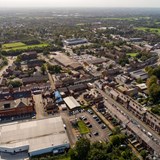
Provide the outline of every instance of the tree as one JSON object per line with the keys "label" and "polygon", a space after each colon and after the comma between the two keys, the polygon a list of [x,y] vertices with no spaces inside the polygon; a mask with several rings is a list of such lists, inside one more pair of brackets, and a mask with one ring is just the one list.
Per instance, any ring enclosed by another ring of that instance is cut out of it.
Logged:
{"label": "tree", "polygon": [[43,75],[45,75],[46,67],[44,63],[41,67],[41,71]]}
{"label": "tree", "polygon": [[150,88],[152,84],[157,84],[157,83],[158,80],[156,76],[151,76],[147,81],[147,87]]}
{"label": "tree", "polygon": [[22,83],[20,81],[16,80],[14,81],[10,81],[8,85],[12,85],[13,87],[14,88],[22,86]]}
{"label": "tree", "polygon": [[48,55],[50,52],[49,51],[45,49],[43,52],[43,55]]}
{"label": "tree", "polygon": [[140,153],[141,156],[145,159],[147,155],[147,154],[146,150],[142,150]]}
{"label": "tree", "polygon": [[71,160],[77,160],[78,154],[75,148],[69,150],[69,155]]}
{"label": "tree", "polygon": [[143,81],[141,78],[138,78],[137,80],[137,84],[138,82],[139,84],[144,82]]}
{"label": "tree", "polygon": [[78,142],[77,140],[76,146],[76,150],[78,154],[78,159],[76,160],[83,160],[87,159],[88,153],[90,149],[90,141],[87,139],[82,138],[82,140],[81,138]]}
{"label": "tree", "polygon": [[72,149],[70,149],[69,154],[71,158],[71,160],[87,160],[88,154],[90,150],[90,141],[88,139],[82,138],[78,141],[77,140],[75,147]]}

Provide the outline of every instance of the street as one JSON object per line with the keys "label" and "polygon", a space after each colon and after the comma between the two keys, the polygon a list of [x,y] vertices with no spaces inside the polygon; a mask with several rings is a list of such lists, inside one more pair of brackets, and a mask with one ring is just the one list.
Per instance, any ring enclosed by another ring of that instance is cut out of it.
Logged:
{"label": "street", "polygon": [[127,115],[138,124],[140,125],[142,129],[144,129],[148,132],[150,132],[153,136],[155,138],[159,141],[160,141],[160,136],[155,132],[148,126],[136,117],[134,116],[132,112],[130,112],[124,107],[109,96],[109,94],[107,94],[103,91],[97,88],[97,89],[102,96],[107,98],[108,99],[107,101],[111,104],[113,104],[118,107]]}

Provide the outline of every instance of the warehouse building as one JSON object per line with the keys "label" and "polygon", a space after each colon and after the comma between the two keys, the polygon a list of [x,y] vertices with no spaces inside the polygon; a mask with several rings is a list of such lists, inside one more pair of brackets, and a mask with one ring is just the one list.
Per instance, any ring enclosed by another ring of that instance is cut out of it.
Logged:
{"label": "warehouse building", "polygon": [[140,70],[135,71],[131,72],[130,73],[130,74],[132,78],[146,80],[148,78],[148,74],[144,71],[140,69]]}
{"label": "warehouse building", "polygon": [[71,109],[71,111],[79,109],[81,106],[80,105],[74,97],[70,96],[68,97],[67,97],[63,99],[64,101],[67,105],[70,111]]}
{"label": "warehouse building", "polygon": [[76,45],[81,44],[88,43],[87,39],[77,38],[73,38],[75,39],[70,39],[64,40],[64,45],[68,46],[72,45]]}
{"label": "warehouse building", "polygon": [[0,154],[1,152],[0,159],[2,156],[2,154],[7,156],[7,153],[9,157],[9,155],[13,154],[13,159],[17,159],[16,156],[17,155],[23,152],[27,152],[30,157],[48,153],[59,153],[63,152],[70,147],[68,137],[64,128],[64,125],[61,117],[53,117],[55,118],[51,118],[39,120],[24,122],[17,122],[10,124],[1,125],[0,128],[1,132],[0,147]]}

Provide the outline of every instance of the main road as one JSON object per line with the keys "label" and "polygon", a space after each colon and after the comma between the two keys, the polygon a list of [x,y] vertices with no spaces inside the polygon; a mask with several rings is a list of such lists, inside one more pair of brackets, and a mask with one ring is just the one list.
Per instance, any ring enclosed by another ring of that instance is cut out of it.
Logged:
{"label": "main road", "polygon": [[139,125],[140,125],[142,129],[144,129],[148,132],[150,132],[153,136],[155,138],[160,142],[160,136],[148,126],[143,122],[133,115],[133,113],[128,111],[128,110],[119,103],[113,99],[109,96],[109,93],[106,93],[98,88],[97,87],[98,92],[105,98],[107,98],[107,101],[111,104],[113,104],[118,107],[127,115]]}

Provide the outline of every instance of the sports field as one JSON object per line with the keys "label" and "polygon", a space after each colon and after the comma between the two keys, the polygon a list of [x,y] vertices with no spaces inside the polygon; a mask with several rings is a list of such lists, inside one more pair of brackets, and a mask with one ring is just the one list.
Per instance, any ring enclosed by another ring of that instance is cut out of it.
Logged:
{"label": "sports field", "polygon": [[40,48],[48,46],[48,44],[46,43],[37,44],[31,45],[26,45],[25,43],[19,42],[15,42],[17,43],[7,43],[2,45],[2,50],[6,51],[13,50],[23,50],[32,49],[37,47]]}

